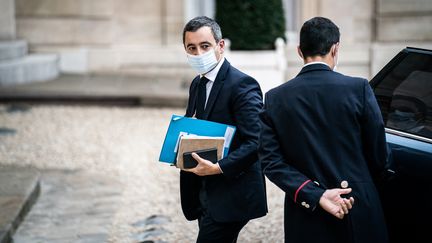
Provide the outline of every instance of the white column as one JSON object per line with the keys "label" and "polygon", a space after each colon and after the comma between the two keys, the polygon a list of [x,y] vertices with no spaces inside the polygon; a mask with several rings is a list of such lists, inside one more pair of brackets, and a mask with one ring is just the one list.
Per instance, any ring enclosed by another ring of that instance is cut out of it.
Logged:
{"label": "white column", "polygon": [[283,0],[283,5],[285,21],[286,28],[285,32],[285,36],[288,44],[293,44],[291,43],[297,44],[298,42],[298,35],[301,24],[299,23],[301,22],[300,17],[300,11],[301,11],[300,7],[301,3],[297,0]]}
{"label": "white column", "polygon": [[15,39],[16,35],[15,14],[15,0],[0,0],[0,8],[1,12],[0,17],[0,40],[10,40]]}
{"label": "white column", "polygon": [[320,1],[318,0],[304,0],[300,2],[301,4],[300,9],[301,7],[301,14],[300,19],[301,25],[307,20],[311,18],[319,15],[320,11]]}
{"label": "white column", "polygon": [[215,0],[204,0],[206,1],[198,0],[185,0],[185,16],[185,23],[187,22],[194,17],[203,15],[207,16],[211,18],[214,18],[215,14],[216,6]]}

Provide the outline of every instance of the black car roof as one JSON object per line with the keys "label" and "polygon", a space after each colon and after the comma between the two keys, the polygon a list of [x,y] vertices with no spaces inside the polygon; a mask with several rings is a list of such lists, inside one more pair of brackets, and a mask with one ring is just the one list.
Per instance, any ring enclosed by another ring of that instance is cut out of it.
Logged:
{"label": "black car roof", "polygon": [[409,55],[413,53],[416,54],[421,54],[432,55],[432,50],[425,49],[413,47],[406,47],[401,51],[389,62],[371,79],[370,84],[374,89],[379,83],[381,81],[394,69],[397,65]]}

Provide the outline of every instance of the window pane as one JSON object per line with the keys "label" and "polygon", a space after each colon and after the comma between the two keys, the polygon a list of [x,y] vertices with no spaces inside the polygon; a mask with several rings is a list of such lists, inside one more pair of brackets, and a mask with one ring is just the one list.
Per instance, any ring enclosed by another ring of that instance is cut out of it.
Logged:
{"label": "window pane", "polygon": [[405,132],[429,138],[432,138],[432,55],[416,53],[409,53],[400,63],[389,72],[382,82],[379,83],[375,89],[375,93],[383,114],[386,127]]}

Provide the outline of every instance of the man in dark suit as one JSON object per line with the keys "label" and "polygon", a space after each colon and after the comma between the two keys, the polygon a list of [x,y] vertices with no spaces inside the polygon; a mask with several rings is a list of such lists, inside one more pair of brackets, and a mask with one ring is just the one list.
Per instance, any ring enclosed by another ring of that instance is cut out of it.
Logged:
{"label": "man in dark suit", "polygon": [[189,220],[199,219],[199,233],[196,242],[236,242],[239,233],[249,220],[255,218],[263,216],[267,213],[264,176],[258,158],[257,151],[260,127],[258,115],[262,107],[262,94],[258,83],[251,77],[234,68],[223,56],[225,43],[223,39],[219,25],[213,20],[207,17],[196,17],[187,23],[183,32],[183,41],[189,64],[200,74],[191,82],[186,116],[232,125],[237,128],[227,157],[214,163],[201,158],[194,152],[193,157],[199,162],[195,168],[180,172],[180,184],[181,202],[184,215]]}
{"label": "man in dark suit", "polygon": [[343,75],[334,71],[337,61],[340,35],[338,27],[327,18],[316,17],[304,23],[300,32],[300,43],[298,51],[305,64],[298,75],[286,83],[269,91],[265,98],[265,107],[260,116],[262,130],[260,138],[259,155],[265,175],[286,193],[285,202],[285,242],[318,242],[322,243],[377,242],[384,243],[388,241],[382,209],[374,181],[379,179],[386,167],[386,141],[383,120],[378,106],[367,80]]}

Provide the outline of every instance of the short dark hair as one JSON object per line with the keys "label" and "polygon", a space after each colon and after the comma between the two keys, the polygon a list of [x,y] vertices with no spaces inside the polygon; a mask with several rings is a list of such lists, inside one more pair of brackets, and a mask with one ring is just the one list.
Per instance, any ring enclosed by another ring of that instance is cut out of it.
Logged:
{"label": "short dark hair", "polygon": [[300,31],[300,49],[302,53],[304,58],[314,56],[323,56],[328,54],[333,44],[338,43],[340,38],[340,34],[339,29],[332,21],[326,18],[322,17],[314,17],[304,23]]}
{"label": "short dark hair", "polygon": [[194,32],[196,31],[202,27],[206,26],[210,27],[214,38],[217,43],[222,39],[222,33],[220,27],[215,20],[205,16],[200,16],[192,19],[186,24],[183,30],[183,45],[185,42],[185,36],[186,32]]}

